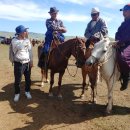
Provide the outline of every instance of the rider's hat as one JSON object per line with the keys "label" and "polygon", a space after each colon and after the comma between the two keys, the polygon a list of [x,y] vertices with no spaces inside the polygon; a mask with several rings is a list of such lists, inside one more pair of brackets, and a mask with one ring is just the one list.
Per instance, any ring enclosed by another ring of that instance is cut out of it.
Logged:
{"label": "rider's hat", "polygon": [[130,4],[125,5],[122,9],[119,10],[121,11],[125,11],[130,10]]}
{"label": "rider's hat", "polygon": [[55,8],[57,7],[51,7],[49,12],[47,13],[56,13],[60,11]]}
{"label": "rider's hat", "polygon": [[96,8],[92,8],[91,13],[92,14],[96,14],[100,12],[99,9],[100,8],[94,7]]}

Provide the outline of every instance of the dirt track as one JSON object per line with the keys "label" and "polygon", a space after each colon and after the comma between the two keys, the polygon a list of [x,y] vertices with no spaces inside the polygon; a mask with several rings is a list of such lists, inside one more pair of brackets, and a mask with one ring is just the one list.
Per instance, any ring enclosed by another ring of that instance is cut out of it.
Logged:
{"label": "dirt track", "polygon": [[[98,84],[98,91],[97,104],[95,105],[89,103],[90,97],[90,90],[86,91],[86,100],[82,100],[79,98],[81,91],[81,82],[82,84],[81,70],[79,69],[77,74],[75,78],[69,76],[67,70],[63,78],[63,84],[62,88],[63,100],[58,100],[56,96],[53,98],[48,98],[48,94],[49,84],[47,84],[42,89],[40,86],[40,71],[37,65],[37,47],[33,47],[34,57],[34,66],[32,70],[32,89],[31,91],[33,98],[32,100],[26,100],[24,93],[24,77],[21,86],[21,96],[20,100],[17,104],[13,102],[14,91],[13,88],[13,83],[14,79],[13,74],[13,68],[11,64],[8,59],[8,46],[4,45],[0,45],[0,130],[130,130],[130,86],[126,91],[120,92],[120,85],[118,81],[114,89],[114,101],[113,112],[110,116],[105,116],[104,112],[105,110],[105,106],[107,102],[107,91],[106,84],[103,82]],[[75,66],[69,66],[70,74],[74,74],[76,70]],[[55,81],[55,86],[57,86],[57,76],[56,74]],[[74,65],[75,61],[71,60],[68,62]],[[55,95],[57,90],[57,87],[53,88]]]}

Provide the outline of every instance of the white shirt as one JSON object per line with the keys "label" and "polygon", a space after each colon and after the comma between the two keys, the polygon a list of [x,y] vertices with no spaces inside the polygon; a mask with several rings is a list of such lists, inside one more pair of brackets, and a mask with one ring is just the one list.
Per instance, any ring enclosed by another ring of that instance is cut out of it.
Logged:
{"label": "white shirt", "polygon": [[91,24],[91,28],[94,28],[95,24],[96,26],[97,21],[92,21]]}
{"label": "white shirt", "polygon": [[26,63],[34,61],[33,60],[32,49],[31,44],[29,39],[20,40],[16,38],[14,38],[13,40],[12,38],[11,45],[12,43],[12,47],[14,54],[14,61],[19,62],[23,64]]}

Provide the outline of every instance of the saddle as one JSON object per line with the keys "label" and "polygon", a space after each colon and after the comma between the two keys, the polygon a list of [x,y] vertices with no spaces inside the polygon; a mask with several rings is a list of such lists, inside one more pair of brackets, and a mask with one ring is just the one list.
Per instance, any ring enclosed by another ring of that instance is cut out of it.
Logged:
{"label": "saddle", "polygon": [[52,50],[58,47],[58,45],[62,44],[61,43],[56,34],[54,32],[53,35],[53,40],[52,40],[49,52],[50,54]]}

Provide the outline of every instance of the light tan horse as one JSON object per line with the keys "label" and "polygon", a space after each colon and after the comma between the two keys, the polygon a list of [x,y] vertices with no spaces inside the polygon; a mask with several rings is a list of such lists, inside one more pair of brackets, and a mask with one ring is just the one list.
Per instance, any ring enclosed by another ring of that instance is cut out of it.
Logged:
{"label": "light tan horse", "polygon": [[[84,92],[85,94],[85,89],[86,85],[87,85],[87,89],[88,89],[89,84],[86,84],[86,76],[88,75],[90,85],[92,90],[91,92],[92,100],[93,103],[96,103],[96,99],[95,96],[97,92],[97,88],[96,90],[97,86],[97,83],[99,79],[99,75],[98,66],[96,65],[89,66],[85,65],[83,65],[81,69],[82,73],[83,80],[82,83],[82,89],[81,98],[84,98],[85,96]],[[90,44],[89,48],[86,49],[85,58],[86,60],[90,57],[92,50],[94,46],[94,43],[98,41],[91,41]]]}

